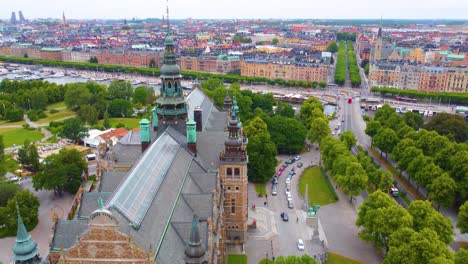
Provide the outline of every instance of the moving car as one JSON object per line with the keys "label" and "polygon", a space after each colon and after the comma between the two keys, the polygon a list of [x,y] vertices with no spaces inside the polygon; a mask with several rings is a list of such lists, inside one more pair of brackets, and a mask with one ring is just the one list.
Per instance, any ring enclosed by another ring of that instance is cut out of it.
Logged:
{"label": "moving car", "polygon": [[290,201],[288,201],[288,208],[293,209],[294,207],[292,200]]}
{"label": "moving car", "polygon": [[396,197],[399,195],[399,189],[394,185],[393,185],[390,190],[390,192],[391,196]]}
{"label": "moving car", "polygon": [[305,250],[305,246],[303,241],[302,239],[298,239],[297,242],[297,246],[299,250],[303,251]]}
{"label": "moving car", "polygon": [[301,168],[303,165],[302,161],[301,163],[298,163],[297,166],[299,168]]}
{"label": "moving car", "polygon": [[287,212],[282,212],[280,215],[283,221],[285,221],[285,222],[289,221],[289,218]]}

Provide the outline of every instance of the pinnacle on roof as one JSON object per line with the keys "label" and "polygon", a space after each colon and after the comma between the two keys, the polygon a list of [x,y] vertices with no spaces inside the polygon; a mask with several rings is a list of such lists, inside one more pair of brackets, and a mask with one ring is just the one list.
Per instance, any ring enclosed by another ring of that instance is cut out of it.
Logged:
{"label": "pinnacle on roof", "polygon": [[190,258],[198,258],[202,257],[205,253],[206,250],[204,245],[201,240],[199,231],[198,227],[198,223],[199,221],[198,217],[194,214],[193,217],[190,238],[185,250],[185,255]]}
{"label": "pinnacle on roof", "polygon": [[35,259],[39,253],[39,249],[36,242],[35,242],[27,231],[22,219],[17,201],[16,206],[18,218],[17,223],[17,234],[15,242],[13,249],[14,254],[13,259],[16,261],[26,261]]}

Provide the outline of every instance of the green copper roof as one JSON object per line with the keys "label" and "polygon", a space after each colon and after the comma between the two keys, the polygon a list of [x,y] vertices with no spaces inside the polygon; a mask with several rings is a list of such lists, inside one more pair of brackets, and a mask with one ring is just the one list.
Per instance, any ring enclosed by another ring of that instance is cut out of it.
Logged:
{"label": "green copper roof", "polygon": [[36,242],[32,239],[30,235],[27,231],[22,219],[19,209],[18,204],[16,204],[17,212],[18,216],[18,220],[17,226],[18,226],[16,239],[13,248],[14,255],[13,258],[16,261],[26,261],[32,259],[39,254],[39,249]]}

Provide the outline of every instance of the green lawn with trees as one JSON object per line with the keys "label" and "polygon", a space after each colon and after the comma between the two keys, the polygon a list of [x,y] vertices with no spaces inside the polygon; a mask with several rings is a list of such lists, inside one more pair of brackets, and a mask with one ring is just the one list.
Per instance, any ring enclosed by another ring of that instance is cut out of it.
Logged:
{"label": "green lawn with trees", "polygon": [[346,257],[338,254],[337,253],[329,252],[328,255],[328,260],[324,263],[327,264],[361,264],[363,263]]}
{"label": "green lawn with trees", "polygon": [[266,185],[265,183],[255,183],[254,185],[255,187],[255,191],[257,195],[261,196],[265,196],[267,194]]}
{"label": "green lawn with trees", "polygon": [[[140,118],[109,118],[109,121],[110,127],[116,128],[117,127],[124,127],[127,129],[133,129],[139,127]],[[104,119],[98,121],[98,125],[101,126],[101,125],[104,126]]]}
{"label": "green lawn with trees", "polygon": [[247,255],[241,254],[231,254],[227,255],[227,264],[247,264]]}
{"label": "green lawn with trees", "polygon": [[416,201],[412,202],[407,210],[400,206],[387,194],[378,190],[368,196],[359,209],[358,216],[356,223],[360,229],[359,236],[364,240],[368,241],[380,249],[383,249],[387,253],[383,263],[443,263],[441,262],[431,262],[433,259],[440,258],[453,261],[454,255],[447,249],[453,240],[454,232],[451,223],[451,219],[445,218],[441,213],[434,209],[429,201]]}
{"label": "green lawn with trees", "polygon": [[[445,136],[439,134],[436,130],[430,131],[423,129],[417,131],[414,129],[415,119],[410,117],[406,117],[407,113],[403,116],[398,115],[392,107],[385,105],[376,111],[374,120],[367,123],[366,133],[371,136],[374,143],[383,153],[391,153],[390,157],[397,163],[400,174],[404,171],[408,176],[408,178],[413,180],[417,183],[418,187],[424,187],[428,193],[428,197],[438,206],[449,207],[454,205],[459,206],[468,200],[468,180],[465,175],[468,175],[468,145],[451,140]],[[457,130],[457,122],[447,121],[446,126],[453,127],[454,134]],[[444,120],[452,120],[451,115],[444,115]],[[448,130],[445,128],[441,128],[443,132]]]}
{"label": "green lawn with trees", "polygon": [[4,143],[6,148],[12,147],[14,145],[19,146],[23,144],[26,139],[33,141],[37,141],[43,138],[43,134],[39,131],[35,129],[12,128],[1,128],[0,126],[0,133],[3,135],[4,139]]}
{"label": "green lawn with trees", "polygon": [[345,42],[340,40],[338,50],[337,61],[335,65],[335,74],[334,79],[336,84],[342,86],[344,85],[346,78],[346,59],[345,46]]}
{"label": "green lawn with trees", "polygon": [[263,259],[258,263],[261,264],[318,264],[317,260],[306,254],[305,254],[301,256],[290,255],[292,256],[278,256],[274,259],[276,260],[268,259]]}
{"label": "green lawn with trees", "polygon": [[347,43],[347,51],[348,63],[349,77],[353,88],[354,87],[359,87],[361,84],[361,78],[359,70],[359,67],[357,63],[356,56],[354,51],[353,42],[349,41]]}
{"label": "green lawn with trees", "polygon": [[299,192],[303,197],[305,194],[306,184],[308,187],[308,195],[309,201],[311,205],[318,204],[322,206],[325,205],[336,202],[338,199],[333,187],[326,176],[322,174],[320,167],[314,166],[306,169],[300,177],[299,182]]}

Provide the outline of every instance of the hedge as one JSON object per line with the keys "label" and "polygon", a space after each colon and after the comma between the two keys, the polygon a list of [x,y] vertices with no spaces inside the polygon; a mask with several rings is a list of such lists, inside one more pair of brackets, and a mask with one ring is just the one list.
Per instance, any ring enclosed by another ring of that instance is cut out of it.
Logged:
{"label": "hedge", "polygon": [[404,97],[424,99],[429,99],[431,98],[434,103],[439,101],[446,103],[453,103],[468,104],[468,93],[444,92],[431,92],[412,90],[403,90],[395,88],[383,87],[372,87],[371,90],[373,92],[377,92],[383,95],[383,96],[388,95],[400,96]]}

